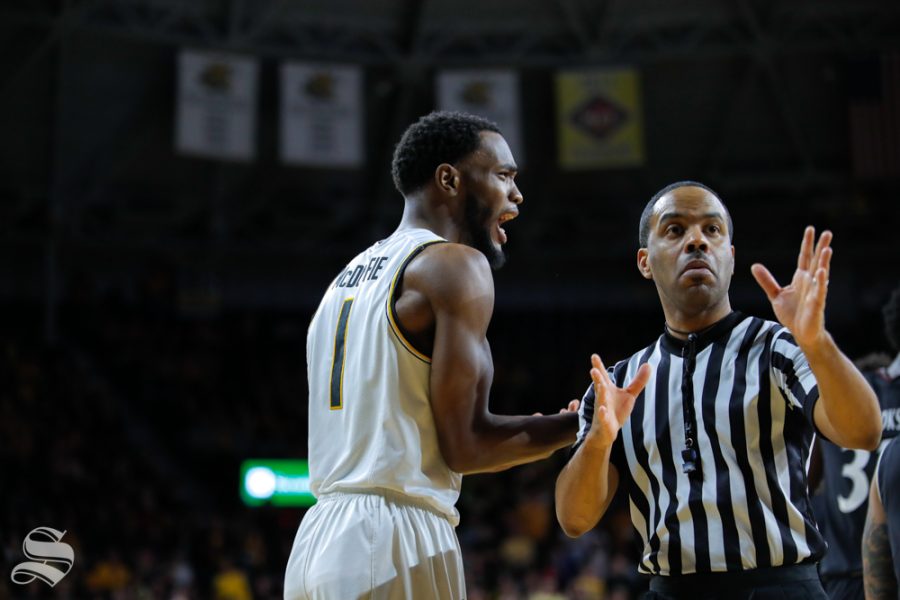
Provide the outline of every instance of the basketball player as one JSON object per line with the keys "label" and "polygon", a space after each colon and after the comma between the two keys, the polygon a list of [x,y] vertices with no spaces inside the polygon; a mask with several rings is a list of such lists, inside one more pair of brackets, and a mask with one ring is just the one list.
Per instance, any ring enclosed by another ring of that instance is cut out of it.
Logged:
{"label": "basketball player", "polygon": [[862,543],[865,595],[868,600],[895,600],[900,597],[900,438],[896,437],[886,444],[878,462],[871,485],[869,504]]}
{"label": "basketball player", "polygon": [[309,456],[311,487],[318,501],[301,522],[286,569],[285,599],[460,599],[466,596],[460,549],[454,530],[459,518],[455,505],[460,489],[462,474],[493,471],[540,459],[575,441],[577,400],[554,416],[503,416],[492,414],[487,405],[494,370],[486,333],[494,306],[492,271],[504,264],[505,224],[517,216],[523,197],[515,182],[517,168],[507,143],[495,124],[469,114],[438,112],[424,117],[407,129],[395,150],[392,169],[395,185],[406,201],[398,230],[354,258],[329,286],[309,327],[307,346],[309,390]]}
{"label": "basketball player", "polygon": [[[862,558],[860,552],[860,543],[863,533],[871,482],[878,458],[878,452],[843,449],[820,437],[815,445],[821,454],[824,485],[816,512],[817,519],[823,527],[823,533],[829,549],[819,566],[823,585],[831,600],[863,600],[864,595]],[[897,354],[892,363],[885,367],[867,370],[862,372],[880,400],[882,419],[882,445],[900,432],[900,287],[897,287],[883,309],[885,332],[889,342]]]}

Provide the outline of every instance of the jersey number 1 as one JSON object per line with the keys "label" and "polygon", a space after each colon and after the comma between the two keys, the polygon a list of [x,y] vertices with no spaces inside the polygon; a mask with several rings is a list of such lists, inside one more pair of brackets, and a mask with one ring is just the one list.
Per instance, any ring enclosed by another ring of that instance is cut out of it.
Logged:
{"label": "jersey number 1", "polygon": [[341,410],[343,407],[342,396],[342,387],[343,373],[345,361],[345,345],[349,316],[353,298],[349,298],[344,301],[339,314],[335,337],[330,386],[330,410]]}

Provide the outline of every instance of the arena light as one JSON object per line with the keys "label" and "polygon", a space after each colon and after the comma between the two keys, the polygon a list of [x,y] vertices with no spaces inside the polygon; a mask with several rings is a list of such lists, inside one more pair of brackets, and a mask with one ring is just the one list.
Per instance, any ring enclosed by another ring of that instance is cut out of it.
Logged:
{"label": "arena light", "polygon": [[311,506],[317,501],[310,491],[308,464],[306,460],[275,459],[251,459],[242,462],[240,469],[240,493],[242,501],[248,506],[260,506],[268,504],[274,506]]}

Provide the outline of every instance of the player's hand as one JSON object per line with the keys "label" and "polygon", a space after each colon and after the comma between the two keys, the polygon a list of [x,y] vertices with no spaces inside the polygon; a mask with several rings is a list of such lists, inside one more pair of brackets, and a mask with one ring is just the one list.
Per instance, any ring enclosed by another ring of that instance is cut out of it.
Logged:
{"label": "player's hand", "polygon": [[559,413],[562,414],[569,413],[578,412],[580,406],[580,402],[578,399],[574,399],[569,402],[567,406],[561,409],[560,409]]}
{"label": "player's hand", "polygon": [[814,249],[815,229],[810,225],[805,230],[798,259],[797,268],[789,285],[782,288],[765,266],[755,263],[751,268],[752,274],[767,296],[780,323],[789,329],[800,347],[810,347],[821,341],[825,337],[824,318],[824,311],[830,268],[832,232],[826,230],[821,235]]}
{"label": "player's hand", "polygon": [[592,366],[590,373],[592,378],[595,397],[593,420],[588,436],[593,442],[603,446],[611,446],[617,436],[619,431],[631,413],[636,399],[648,382],[652,369],[647,363],[641,365],[632,381],[624,388],[617,387],[611,379],[598,354],[593,354],[591,358]]}
{"label": "player's hand", "polygon": [[[580,404],[580,400],[574,399],[569,402],[567,406],[559,410],[560,414],[570,413],[578,411]],[[532,414],[532,416],[543,416],[543,413],[537,412]]]}

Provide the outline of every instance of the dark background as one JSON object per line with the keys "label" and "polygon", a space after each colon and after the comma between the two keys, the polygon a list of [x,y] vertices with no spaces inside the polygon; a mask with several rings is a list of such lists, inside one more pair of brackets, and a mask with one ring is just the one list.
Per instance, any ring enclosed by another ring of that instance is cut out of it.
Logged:
{"label": "dark background", "polygon": [[[782,282],[791,276],[804,224],[833,229],[835,248],[827,313],[828,327],[851,358],[886,349],[879,308],[900,278],[900,57],[900,4],[893,0],[473,1],[83,0],[6,0],[0,4],[0,508],[0,597],[97,598],[280,598],[283,570],[302,511],[244,508],[237,496],[238,463],[247,457],[301,457],[306,455],[305,332],[310,317],[327,283],[354,254],[393,231],[403,206],[388,174],[393,146],[408,124],[434,107],[434,75],[441,67],[509,67],[518,70],[526,160],[518,180],[525,197],[520,219],[509,225],[508,265],[496,274],[497,304],[489,335],[497,368],[491,408],[502,413],[553,412],[586,389],[589,353],[598,351],[610,365],[659,336],[663,320],[655,289],[635,271],[638,217],[649,196],[673,180],[696,179],[716,188],[734,215],[737,255],[732,305],[767,318],[772,312],[748,271],[752,262],[764,262]],[[580,540],[565,540],[553,517],[552,490],[563,452],[547,461],[501,474],[466,477],[460,507],[470,598],[629,598],[640,588],[626,506]],[[358,169],[310,169],[282,165],[278,159],[278,65],[289,58],[358,63],[365,68],[365,167]],[[256,158],[247,164],[183,157],[174,150],[176,59],[180,48],[236,51],[260,60]],[[635,66],[641,77],[646,162],[640,168],[565,172],[556,165],[555,69],[594,66]],[[74,569],[56,588],[9,582],[27,532],[41,525],[64,530],[77,555]],[[856,106],[883,107],[881,119],[865,128],[851,115]]]}

